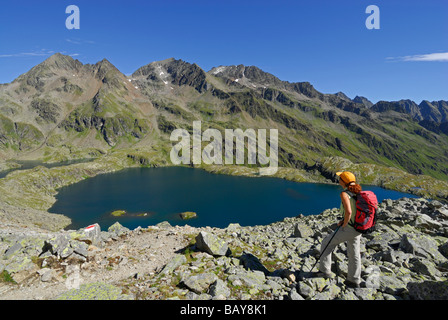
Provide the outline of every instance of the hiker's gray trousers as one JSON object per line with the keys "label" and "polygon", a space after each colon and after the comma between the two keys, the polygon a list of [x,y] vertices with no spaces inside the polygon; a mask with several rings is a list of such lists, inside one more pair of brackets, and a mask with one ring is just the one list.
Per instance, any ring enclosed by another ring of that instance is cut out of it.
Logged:
{"label": "hiker's gray trousers", "polygon": [[[331,264],[332,260],[331,255],[336,246],[343,242],[346,242],[348,258],[348,273],[347,280],[353,283],[359,284],[361,280],[361,268],[360,243],[361,233],[358,232],[352,227],[348,225],[345,227],[340,227],[329,244],[328,243],[335,232],[325,237],[321,245],[321,253],[324,248],[325,250],[320,257],[320,272],[330,275],[331,273]],[[325,249],[327,245],[329,246]]]}

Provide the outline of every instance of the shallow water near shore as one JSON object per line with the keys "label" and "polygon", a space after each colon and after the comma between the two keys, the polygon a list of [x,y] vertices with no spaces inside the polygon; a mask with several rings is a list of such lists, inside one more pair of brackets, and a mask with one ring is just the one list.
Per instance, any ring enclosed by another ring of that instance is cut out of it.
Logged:
{"label": "shallow water near shore", "polygon": [[[72,223],[67,229],[78,229],[98,222],[103,231],[117,221],[124,226],[133,229],[139,226],[144,227],[166,221],[174,225],[188,225],[198,227],[207,226],[225,228],[231,223],[238,223],[243,226],[263,225],[282,220],[286,217],[294,217],[300,214],[306,215],[317,214],[326,209],[340,206],[339,192],[343,189],[336,184],[299,183],[272,177],[248,177],[214,174],[201,169],[182,167],[162,167],[160,168],[130,168],[117,172],[100,175],[63,188],[58,192],[57,200],[49,212],[62,214],[72,219]],[[363,185],[364,190],[371,190],[375,192],[380,202],[385,198],[396,199],[403,197],[415,197],[414,195],[383,189],[379,187]],[[197,212],[197,218],[182,220],[179,214],[186,211]],[[116,210],[124,210],[126,214],[119,216],[111,215]]]}

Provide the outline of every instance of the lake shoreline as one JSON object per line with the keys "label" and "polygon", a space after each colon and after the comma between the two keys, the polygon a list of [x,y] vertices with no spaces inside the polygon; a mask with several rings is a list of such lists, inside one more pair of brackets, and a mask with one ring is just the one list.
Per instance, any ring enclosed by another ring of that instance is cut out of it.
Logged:
{"label": "lake shoreline", "polygon": [[[63,229],[71,223],[67,217],[59,214],[52,214],[47,211],[55,203],[58,190],[63,187],[100,174],[116,172],[127,168],[142,167],[142,160],[125,150],[121,150],[101,157],[89,162],[73,164],[66,166],[49,168],[39,167],[31,169],[13,171],[0,181],[0,203],[5,204],[0,212],[0,221],[12,222],[24,226],[36,226],[40,228],[51,230],[58,230]],[[344,158],[332,157],[318,163],[309,170],[293,168],[280,167],[275,175],[271,176],[297,182],[320,183],[331,184],[336,168],[344,170],[350,170],[358,176],[361,184],[365,183],[386,189],[413,194],[417,196],[445,201],[448,199],[448,183],[425,176],[425,179],[404,172],[397,169],[388,172],[388,180],[383,178],[382,174],[384,167],[373,165],[367,165],[372,170],[365,170],[366,164],[354,164]],[[212,173],[259,178],[258,168],[252,168],[234,165],[219,166],[215,165],[194,166]],[[434,197],[428,197],[427,191],[431,188],[421,185],[422,189],[409,189],[416,186],[412,179],[431,185],[437,184],[437,193],[434,193]],[[146,159],[152,167],[159,167],[174,166],[167,161],[158,159],[152,162]],[[390,172],[395,173],[394,179],[390,179]],[[409,186],[402,182],[411,179]]]}

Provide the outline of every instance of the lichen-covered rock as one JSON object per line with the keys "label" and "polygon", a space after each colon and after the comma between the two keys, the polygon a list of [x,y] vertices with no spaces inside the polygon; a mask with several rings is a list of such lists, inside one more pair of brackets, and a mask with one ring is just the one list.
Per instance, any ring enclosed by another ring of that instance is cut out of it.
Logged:
{"label": "lichen-covered rock", "polygon": [[110,284],[99,282],[81,285],[79,289],[73,289],[62,294],[55,299],[58,300],[130,300],[133,298],[131,296],[123,294],[121,289],[117,287]]}
{"label": "lichen-covered rock", "polygon": [[210,286],[209,291],[213,298],[213,299],[218,300],[223,300],[229,297],[231,292],[230,290],[224,281],[220,279],[218,279]]}
{"label": "lichen-covered rock", "polygon": [[119,222],[116,222],[108,228],[108,232],[113,235],[113,236],[118,237],[125,235],[131,230],[127,228],[122,226]]}
{"label": "lichen-covered rock", "polygon": [[260,289],[265,282],[266,280],[265,274],[262,272],[257,270],[253,271],[244,270],[238,269],[235,275],[230,275],[228,278],[229,281],[233,282],[238,279],[241,283],[250,288],[253,288]]}
{"label": "lichen-covered rock", "polygon": [[60,257],[65,258],[69,256],[68,252],[69,250],[69,246],[70,236],[68,235],[60,234],[55,237],[50,239],[46,242],[46,246],[49,251],[54,255],[56,255]]}
{"label": "lichen-covered rock", "polygon": [[186,256],[181,254],[177,254],[165,265],[166,266],[162,269],[161,274],[168,274],[172,272],[176,269],[183,264],[187,262]]}
{"label": "lichen-covered rock", "polygon": [[448,281],[425,281],[421,282],[414,282],[408,283],[407,288],[409,292],[409,296],[413,299],[418,300],[448,300]]}
{"label": "lichen-covered rock", "polygon": [[100,224],[96,223],[95,224],[87,226],[86,228],[83,228],[71,234],[72,239],[73,239],[97,246],[102,246],[101,229]]}
{"label": "lichen-covered rock", "polygon": [[400,277],[398,277],[394,275],[383,275],[379,277],[379,291],[387,293],[393,295],[398,295],[402,293],[402,292],[406,290],[406,282]]}
{"label": "lichen-covered rock", "polygon": [[309,226],[302,223],[299,223],[295,225],[293,236],[296,237],[307,238],[313,235],[314,233],[312,229]]}
{"label": "lichen-covered rock", "polygon": [[200,274],[186,277],[185,279],[182,279],[182,283],[187,287],[194,292],[198,294],[205,293],[205,291],[209,288],[212,283],[216,282],[217,278],[216,274],[210,273],[202,273]]}
{"label": "lichen-covered rock", "polygon": [[439,252],[437,242],[430,237],[426,235],[420,234],[405,234],[401,240],[400,244],[400,248],[405,252],[413,254],[419,257],[427,258],[435,260],[438,263],[446,261],[446,258]]}
{"label": "lichen-covered rock", "polygon": [[52,238],[45,242],[45,250],[43,251],[48,251],[52,254],[62,259],[65,259],[71,256],[75,253],[80,259],[85,261],[88,255],[88,244],[82,241],[72,239],[72,234],[61,234],[53,238]]}
{"label": "lichen-covered rock", "polygon": [[196,247],[200,250],[208,253],[212,255],[223,256],[227,254],[229,249],[226,242],[215,235],[204,231],[201,231],[196,238]]}

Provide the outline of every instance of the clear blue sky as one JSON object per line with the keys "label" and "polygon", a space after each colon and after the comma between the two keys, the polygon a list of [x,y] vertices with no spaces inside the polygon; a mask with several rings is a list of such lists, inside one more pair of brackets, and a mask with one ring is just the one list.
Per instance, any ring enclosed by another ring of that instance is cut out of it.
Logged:
{"label": "clear blue sky", "polygon": [[[84,63],[95,63],[105,57],[125,74],[130,74],[138,68],[151,62],[173,57],[197,64],[206,71],[215,66],[240,64],[257,66],[283,80],[292,82],[309,81],[322,93],[344,92],[351,98],[361,94],[372,101],[410,99],[419,103],[423,100],[448,100],[448,1],[444,0],[327,0],[292,1],[238,0],[157,0],[98,1],[64,0],[44,1],[29,0],[25,1],[1,1],[0,6],[0,83],[7,83],[56,52],[68,54]],[[80,10],[80,30],[70,30],[65,27],[66,17],[65,9],[69,5],[77,5]],[[368,30],[364,24],[369,15],[365,13],[367,6],[374,4],[380,8],[380,30]]]}

